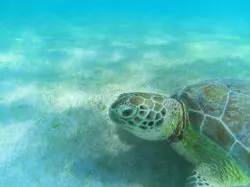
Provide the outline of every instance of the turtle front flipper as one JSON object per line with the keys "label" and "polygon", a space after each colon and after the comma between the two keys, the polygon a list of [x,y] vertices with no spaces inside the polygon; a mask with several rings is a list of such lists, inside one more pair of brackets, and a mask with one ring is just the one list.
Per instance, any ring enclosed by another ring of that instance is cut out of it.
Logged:
{"label": "turtle front flipper", "polygon": [[194,173],[194,174],[188,177],[187,177],[185,185],[185,187],[219,187],[219,185],[213,184],[202,177],[199,173],[195,172]]}

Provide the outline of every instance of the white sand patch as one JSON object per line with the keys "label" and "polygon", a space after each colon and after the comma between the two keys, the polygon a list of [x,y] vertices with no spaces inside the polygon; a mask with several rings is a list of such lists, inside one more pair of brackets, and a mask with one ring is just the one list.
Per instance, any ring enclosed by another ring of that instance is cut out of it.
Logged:
{"label": "white sand patch", "polygon": [[250,64],[250,55],[249,50],[250,52],[250,46],[246,44],[240,46],[236,49],[238,50],[233,52],[233,53],[236,57],[237,56],[241,58],[245,58]]}
{"label": "white sand patch", "polygon": [[0,68],[1,66],[5,66],[12,67],[10,66],[20,65],[18,64],[24,60],[22,59],[24,59],[22,54],[20,54],[10,51],[6,51],[8,52],[2,53],[0,51]]}
{"label": "white sand patch", "polygon": [[33,124],[34,126],[34,121],[28,120],[29,121],[19,122],[20,123],[6,124],[7,125],[1,127],[0,130],[0,152],[3,154],[0,154],[0,168],[5,166],[3,164],[12,160],[16,156],[20,153],[17,152],[22,151],[23,148],[24,150],[24,147],[17,147],[18,143],[25,137],[29,129]]}
{"label": "white sand patch", "polygon": [[69,55],[70,56],[72,57],[70,58],[78,59],[82,59],[94,57],[98,54],[97,51],[94,50],[90,50],[81,48],[73,48],[71,49],[66,49],[66,51]]}
{"label": "white sand patch", "polygon": [[3,100],[1,100],[5,103],[11,103],[20,100],[24,99],[26,100],[22,102],[35,103],[36,101],[36,96],[38,96],[39,92],[38,88],[35,85],[32,84],[23,86],[14,85],[9,85],[15,87],[10,90],[5,92],[2,96]]}
{"label": "white sand patch", "polygon": [[62,49],[67,55],[67,56],[62,64],[58,67],[62,73],[66,74],[70,74],[72,75],[82,71],[83,70],[85,71],[85,75],[89,70],[88,69],[84,70],[83,67],[86,64],[91,64],[92,60],[93,60],[99,57],[99,52],[96,50],[80,48],[66,48]]}
{"label": "white sand patch", "polygon": [[86,104],[87,100],[89,96],[90,95],[83,92],[84,91],[74,90],[69,90],[66,88],[67,89],[62,89],[59,91],[60,90],[56,91],[61,93],[62,94],[58,94],[54,99],[54,107],[58,109],[56,110],[64,110],[71,107],[79,107],[85,104]]}
{"label": "white sand patch", "polygon": [[236,46],[230,45],[226,45],[219,42],[213,41],[207,41],[205,42],[193,42],[189,44],[188,45],[187,47],[190,52],[190,55],[196,58],[200,58],[213,59],[227,57],[232,57],[237,55],[238,47]]}
{"label": "white sand patch", "polygon": [[[187,57],[182,55],[178,56],[177,55],[175,59],[173,56],[169,57],[165,57],[162,53],[162,52],[151,50],[153,51],[148,51],[143,53],[140,62],[137,62],[137,64],[141,64],[143,66],[147,67],[149,70],[150,72],[150,67],[158,66],[162,66],[166,68],[169,67],[174,66],[178,64],[182,64],[187,62]],[[138,66],[135,64],[131,66]]]}
{"label": "white sand patch", "polygon": [[119,62],[119,61],[124,59],[124,54],[123,56],[122,52],[118,51],[114,51],[109,57],[107,60],[110,62]]}

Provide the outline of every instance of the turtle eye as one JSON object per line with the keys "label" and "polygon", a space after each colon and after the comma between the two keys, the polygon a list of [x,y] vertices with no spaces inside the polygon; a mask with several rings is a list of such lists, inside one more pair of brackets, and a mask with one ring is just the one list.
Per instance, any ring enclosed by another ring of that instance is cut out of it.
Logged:
{"label": "turtle eye", "polygon": [[133,111],[132,109],[127,109],[123,111],[122,110],[122,115],[125,117],[132,116],[130,115],[134,112]]}
{"label": "turtle eye", "polygon": [[123,108],[119,111],[119,113],[122,118],[128,118],[132,117],[135,113],[135,112],[134,108],[130,107],[131,106],[127,106]]}

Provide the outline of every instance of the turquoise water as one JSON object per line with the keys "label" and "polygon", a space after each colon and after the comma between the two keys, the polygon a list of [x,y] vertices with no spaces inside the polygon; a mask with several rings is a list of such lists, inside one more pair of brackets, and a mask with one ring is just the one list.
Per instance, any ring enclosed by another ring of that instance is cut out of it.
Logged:
{"label": "turquoise water", "polygon": [[156,1],[58,1],[1,1],[0,14],[0,161],[0,186],[9,187],[121,187],[182,187],[192,167],[172,150],[165,142],[149,142],[141,140],[117,128],[109,119],[107,113],[109,106],[120,93],[134,91],[152,91],[170,95],[175,89],[199,80],[214,78],[250,78],[250,40],[249,3],[245,1],[189,1],[179,0],[174,2]]}

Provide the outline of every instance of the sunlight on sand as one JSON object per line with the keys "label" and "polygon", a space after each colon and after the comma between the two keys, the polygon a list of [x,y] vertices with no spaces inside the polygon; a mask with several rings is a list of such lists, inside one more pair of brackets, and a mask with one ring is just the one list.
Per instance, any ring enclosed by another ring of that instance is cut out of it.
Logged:
{"label": "sunlight on sand", "polygon": [[69,90],[66,86],[66,88],[57,89],[57,91],[58,95],[53,99],[54,101],[54,107],[53,105],[54,110],[58,111],[62,111],[68,108],[73,107],[80,107],[86,104],[88,99],[90,96],[89,94],[82,92],[84,91],[76,90]]}
{"label": "sunlight on sand", "polygon": [[66,49],[66,51],[68,54],[69,55],[73,58],[76,59],[81,59],[95,57],[97,54],[97,52],[93,50],[88,50],[80,48],[75,48],[71,49]]}
{"label": "sunlight on sand", "polygon": [[194,58],[211,59],[215,59],[229,57],[239,57],[248,59],[249,57],[249,53],[246,51],[249,51],[250,47],[246,45],[244,46],[243,44],[243,46],[223,44],[222,42],[212,41],[207,41],[203,42],[196,42],[188,44],[188,46],[187,48],[193,56]]}
{"label": "sunlight on sand", "polygon": [[7,103],[5,104],[15,102],[21,100],[22,100],[23,103],[27,102],[28,103],[35,103],[37,98],[33,96],[38,96],[39,92],[39,88],[34,85],[30,84],[30,85],[21,86],[15,85],[11,85],[15,87],[14,88],[8,91],[5,90],[4,94],[2,95],[3,99],[2,102]]}
{"label": "sunlight on sand", "polygon": [[118,51],[113,51],[115,52],[111,53],[107,60],[107,61],[112,62],[119,62],[124,59],[125,56],[122,52]]}
{"label": "sunlight on sand", "polygon": [[0,154],[0,167],[9,162],[21,153],[18,152],[22,152],[25,148],[24,145],[19,145],[19,142],[21,142],[27,134],[29,128],[35,124],[35,121],[29,120],[27,121],[22,122],[7,124],[3,124],[0,129],[0,152],[5,154]]}
{"label": "sunlight on sand", "polygon": [[8,51],[4,53],[3,52],[1,53],[0,51],[0,67],[11,67],[16,65],[20,65],[18,64],[23,61],[23,57],[22,55],[11,51]]}

